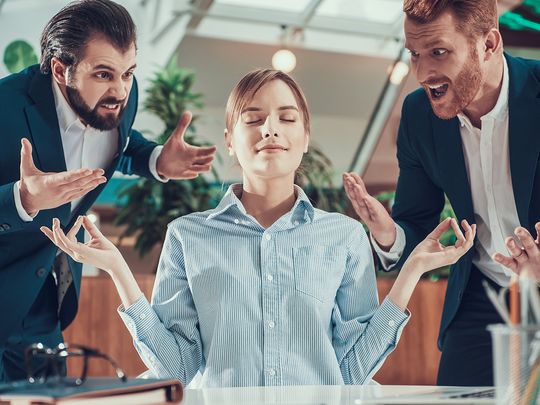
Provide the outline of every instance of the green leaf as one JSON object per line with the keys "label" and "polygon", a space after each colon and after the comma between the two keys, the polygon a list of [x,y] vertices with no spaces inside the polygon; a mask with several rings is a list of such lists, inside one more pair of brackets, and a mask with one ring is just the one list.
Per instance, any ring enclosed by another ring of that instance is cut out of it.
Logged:
{"label": "green leaf", "polygon": [[38,63],[38,58],[31,45],[27,42],[23,40],[15,40],[8,45],[5,50],[3,60],[4,63],[10,73],[16,73],[27,67]]}

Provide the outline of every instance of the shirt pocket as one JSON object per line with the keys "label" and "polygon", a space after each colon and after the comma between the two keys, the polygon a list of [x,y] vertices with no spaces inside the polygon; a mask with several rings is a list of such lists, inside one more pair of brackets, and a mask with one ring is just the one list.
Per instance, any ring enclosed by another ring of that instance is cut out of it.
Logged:
{"label": "shirt pocket", "polygon": [[345,267],[346,255],[346,249],[338,246],[328,246],[312,245],[293,248],[293,258],[295,289],[300,292],[310,296],[322,302],[333,300],[337,290],[341,282]]}

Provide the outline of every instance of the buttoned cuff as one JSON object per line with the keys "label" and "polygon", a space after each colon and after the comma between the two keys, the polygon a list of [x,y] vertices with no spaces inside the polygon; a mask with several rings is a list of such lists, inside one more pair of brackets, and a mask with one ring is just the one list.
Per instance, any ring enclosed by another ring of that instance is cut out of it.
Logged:
{"label": "buttoned cuff", "polygon": [[32,216],[27,213],[24,208],[21,201],[20,192],[20,181],[18,181],[14,183],[13,192],[14,200],[16,209],[19,216],[22,221],[27,222],[32,222],[35,217],[38,213],[39,211],[37,212]]}
{"label": "buttoned cuff", "polygon": [[388,298],[386,297],[373,316],[370,321],[370,325],[374,327],[378,332],[380,337],[391,345],[396,345],[406,324],[407,324],[411,316],[410,312],[407,310],[403,311]]}
{"label": "buttoned cuff", "polygon": [[163,146],[161,145],[157,145],[153,150],[150,156],[149,161],[149,169],[152,175],[159,181],[165,183],[169,181],[169,179],[160,176],[157,171],[157,161],[160,155],[163,148]]}
{"label": "buttoned cuff", "polygon": [[395,225],[396,229],[396,239],[390,250],[387,252],[382,250],[377,242],[370,233],[370,239],[373,247],[380,260],[384,270],[390,270],[399,260],[403,252],[405,247],[406,241],[405,233],[402,227],[396,223]]}
{"label": "buttoned cuff", "polygon": [[140,340],[152,334],[152,331],[155,325],[161,323],[157,315],[144,295],[143,295],[134,303],[126,309],[122,304],[118,308],[118,312],[123,321],[134,339],[136,340]]}

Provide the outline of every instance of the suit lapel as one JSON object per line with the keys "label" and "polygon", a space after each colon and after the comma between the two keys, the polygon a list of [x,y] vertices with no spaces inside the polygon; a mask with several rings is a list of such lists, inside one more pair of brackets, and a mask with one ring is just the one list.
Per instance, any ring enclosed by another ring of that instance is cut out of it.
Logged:
{"label": "suit lapel", "polygon": [[38,168],[46,172],[60,172],[66,170],[66,166],[64,154],[52,89],[51,76],[38,73],[34,77],[30,86],[29,93],[30,97],[34,100],[35,104],[26,107],[25,111],[30,129],[30,134],[28,134],[34,147],[34,154]]}
{"label": "suit lapel", "polygon": [[459,126],[459,120],[455,118],[451,120],[441,120],[432,113],[432,119],[435,149],[440,169],[440,174],[444,190],[449,199],[456,214],[459,219],[465,219],[470,223],[474,223],[474,213],[470,186],[466,170],[461,137]]}
{"label": "suit lapel", "polygon": [[528,228],[534,224],[529,224],[529,207],[531,199],[534,179],[540,151],[540,85],[527,66],[522,61],[505,54],[509,69],[509,145],[510,167],[514,197],[521,225]]}

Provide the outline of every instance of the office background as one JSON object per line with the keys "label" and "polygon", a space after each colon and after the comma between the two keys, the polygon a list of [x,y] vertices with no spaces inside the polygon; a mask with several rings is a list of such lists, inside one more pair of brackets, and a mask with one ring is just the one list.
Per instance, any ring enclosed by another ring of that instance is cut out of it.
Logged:
{"label": "office background", "polygon": [[[141,108],[134,127],[144,131],[150,137],[156,137],[164,128],[163,121],[144,109],[144,90],[150,87],[152,78],[173,60],[179,68],[193,71],[192,93],[200,93],[203,106],[193,111],[197,116],[193,139],[218,145],[220,158],[215,167],[219,177],[205,176],[212,189],[219,190],[223,185],[241,179],[240,173],[223,149],[224,108],[229,90],[247,71],[259,67],[270,67],[275,53],[281,49],[293,51],[297,64],[291,73],[305,90],[312,114],[312,140],[329,159],[332,181],[321,185],[322,189],[341,188],[340,173],[353,169],[363,174],[369,191],[376,194],[394,189],[398,172],[395,154],[395,141],[402,99],[417,85],[407,68],[408,56],[402,52],[403,42],[401,0],[272,0],[119,0],[132,14],[138,29],[138,61],[137,75],[141,96]],[[435,343],[446,284],[444,277],[436,276],[423,281],[415,293],[411,306],[412,318],[398,347],[375,378],[385,384],[434,384],[439,356]],[[66,341],[98,346],[115,358],[133,375],[144,369],[116,312],[119,301],[112,283],[106,275],[87,269],[89,276],[84,279],[78,318],[66,333]],[[33,59],[25,56],[28,44],[38,55],[40,34],[45,24],[67,1],[55,0],[0,0],[0,78],[8,74],[11,69]],[[140,233],[120,238],[127,225],[118,226],[114,222],[125,199],[118,196],[119,190],[136,183],[138,179],[117,176],[100,198],[93,210],[93,215],[106,235],[116,241],[139,279],[146,294],[150,296],[160,245],[153,245],[141,259],[137,250]],[[540,59],[540,0],[509,0],[500,2],[501,26],[507,49],[514,55]],[[385,295],[394,280],[386,276],[378,278],[381,296]],[[91,372],[95,374],[112,373],[105,364],[91,364]],[[337,201],[343,211],[351,213],[344,199]]]}

